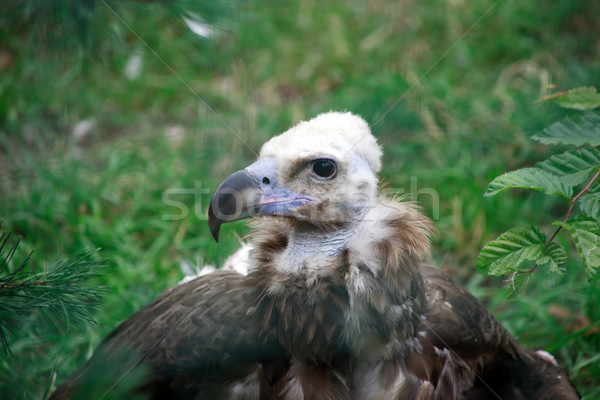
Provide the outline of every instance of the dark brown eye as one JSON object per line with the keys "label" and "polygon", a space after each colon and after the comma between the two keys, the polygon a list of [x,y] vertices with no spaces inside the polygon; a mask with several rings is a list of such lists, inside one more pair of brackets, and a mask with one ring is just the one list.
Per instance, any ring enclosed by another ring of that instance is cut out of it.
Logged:
{"label": "dark brown eye", "polygon": [[329,159],[317,159],[312,162],[312,169],[313,173],[319,177],[329,179],[334,177],[336,173],[336,165],[334,161]]}

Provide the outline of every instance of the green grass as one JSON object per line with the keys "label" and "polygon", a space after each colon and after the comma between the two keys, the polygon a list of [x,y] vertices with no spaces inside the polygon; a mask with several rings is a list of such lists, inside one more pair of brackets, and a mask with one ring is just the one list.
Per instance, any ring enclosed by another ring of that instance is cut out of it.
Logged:
{"label": "green grass", "polygon": [[[98,11],[118,40],[106,37],[106,49],[93,58],[75,51],[68,52],[32,38],[27,29],[2,24],[0,52],[11,59],[0,71],[0,216],[5,228],[23,236],[20,257],[35,248],[31,266],[38,269],[87,248],[99,249],[95,255],[106,263],[106,275],[89,284],[109,286],[105,301],[96,315],[97,325],[61,332],[51,331],[35,318],[23,322],[23,332],[11,340],[14,357],[0,358],[0,392],[15,398],[41,398],[55,371],[58,384],[87,358],[101,339],[126,317],[182,278],[181,261],[218,264],[237,248],[237,238],[246,230],[242,222],[224,228],[220,244],[213,243],[203,215],[210,195],[185,192],[169,197],[188,205],[188,217],[176,220],[162,218],[180,211],[162,201],[165,191],[198,187],[213,190],[222,178],[252,161],[264,141],[301,120],[330,109],[354,111],[366,118],[385,150],[383,176],[390,188],[408,193],[416,177],[418,189],[434,189],[440,199],[433,259],[486,301],[504,324],[528,346],[551,350],[570,371],[585,398],[600,398],[596,383],[600,374],[599,333],[579,330],[573,321],[577,315],[597,324],[600,320],[598,282],[587,283],[576,262],[570,263],[567,278],[557,279],[538,271],[519,299],[506,301],[503,281],[476,276],[473,262],[481,246],[511,226],[547,225],[564,214],[568,204],[529,192],[511,191],[489,199],[482,197],[488,182],[503,171],[531,165],[554,151],[528,138],[563,115],[555,106],[535,102],[550,82],[565,88],[600,83],[600,66],[594,58],[600,29],[592,16],[600,14],[598,2],[502,1],[436,2],[353,2],[349,4],[304,1],[295,3],[246,2],[221,14],[216,37],[206,40],[193,35],[180,20],[156,5],[126,5],[119,9],[120,17],[148,44],[148,48],[102,5]],[[129,80],[122,73],[131,55],[137,52],[144,63],[139,77]],[[93,119],[93,128],[82,140],[72,137],[73,126],[84,119]],[[431,217],[436,205],[426,191],[416,196]],[[556,304],[569,312],[566,318],[553,316]]]}

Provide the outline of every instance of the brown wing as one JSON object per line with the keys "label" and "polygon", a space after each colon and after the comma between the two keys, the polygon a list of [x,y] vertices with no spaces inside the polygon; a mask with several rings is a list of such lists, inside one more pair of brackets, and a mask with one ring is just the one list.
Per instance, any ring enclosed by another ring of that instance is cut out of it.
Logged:
{"label": "brown wing", "polygon": [[579,399],[580,397],[564,373],[551,363],[543,359],[519,344],[489,312],[484,305],[450,277],[437,269],[429,266],[423,266],[422,271],[426,283],[429,308],[423,319],[419,335],[423,350],[421,354],[415,353],[408,359],[408,368],[420,378],[434,383],[437,399],[453,399],[460,398],[477,399]]}
{"label": "brown wing", "polygon": [[[63,383],[53,395],[52,399],[75,398],[89,398],[90,382],[98,373],[122,357],[124,351],[133,351],[133,356],[124,361],[111,376],[114,380],[125,379],[139,365],[146,366],[149,373],[143,383],[146,392],[150,392],[153,398],[229,398],[232,387],[237,383],[240,390],[254,390],[258,394],[258,364],[282,357],[284,353],[278,345],[261,335],[253,328],[249,318],[249,290],[243,283],[245,277],[233,272],[217,271],[171,289],[125,321],[104,340],[92,358],[77,372]],[[107,386],[109,395],[114,382],[99,382]]]}

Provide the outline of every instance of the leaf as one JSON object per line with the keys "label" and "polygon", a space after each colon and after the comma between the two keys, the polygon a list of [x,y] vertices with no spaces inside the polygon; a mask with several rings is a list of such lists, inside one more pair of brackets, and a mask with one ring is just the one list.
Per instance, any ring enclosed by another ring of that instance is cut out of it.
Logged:
{"label": "leaf", "polygon": [[557,243],[553,242],[549,242],[544,244],[542,251],[543,256],[537,260],[537,264],[540,265],[549,264],[549,272],[556,273],[564,275],[566,271],[565,270],[567,255],[564,247]]}
{"label": "leaf", "polygon": [[564,227],[570,233],[579,253],[583,268],[586,273],[588,280],[592,280],[600,266],[600,223],[596,220],[582,219],[580,220],[568,223],[561,222],[556,224]]}
{"label": "leaf", "polygon": [[594,193],[589,193],[582,196],[579,200],[579,207],[581,211],[582,211],[590,217],[596,220],[596,221],[600,221],[600,192],[592,192]]}
{"label": "leaf", "polygon": [[580,148],[582,149],[573,150],[557,155],[555,155],[544,161],[537,164],[536,167],[561,178],[567,184],[571,186],[575,186],[585,181],[593,170],[600,167],[600,150],[596,148]]}
{"label": "leaf", "polygon": [[596,146],[600,146],[600,116],[596,113],[592,112],[588,112],[574,118],[568,117],[551,125],[531,138],[545,144],[562,144],[580,146],[587,145]]}
{"label": "leaf", "polygon": [[560,178],[540,168],[524,168],[518,170],[512,171],[496,177],[488,186],[485,196],[492,196],[508,188],[527,188],[541,191],[547,194],[559,194],[570,199],[573,193],[572,187],[566,183]]}
{"label": "leaf", "polygon": [[481,251],[477,258],[476,267],[481,274],[498,276],[507,274],[515,271],[524,261],[538,261],[549,254],[544,254],[545,236],[537,229],[533,227],[529,228],[513,228],[500,235],[497,239],[487,244]]}
{"label": "leaf", "polygon": [[513,298],[517,296],[522,290],[525,285],[531,277],[532,273],[520,273],[515,270],[509,280],[509,284],[507,288],[506,295],[507,293],[507,298]]}
{"label": "leaf", "polygon": [[592,87],[579,87],[568,91],[564,91],[540,98],[539,101],[554,100],[560,107],[582,110],[586,110],[600,107],[600,94],[597,93],[596,88]]}

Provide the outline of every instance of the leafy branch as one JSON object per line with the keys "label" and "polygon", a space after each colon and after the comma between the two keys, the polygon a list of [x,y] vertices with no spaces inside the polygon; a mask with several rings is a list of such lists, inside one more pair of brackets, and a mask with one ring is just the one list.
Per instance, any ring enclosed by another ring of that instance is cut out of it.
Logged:
{"label": "leafy branch", "polygon": [[91,313],[101,302],[104,290],[102,287],[91,288],[83,286],[83,281],[100,274],[101,264],[91,259],[93,252],[85,251],[66,260],[60,260],[40,273],[32,273],[27,269],[29,256],[14,268],[13,263],[13,258],[19,244],[18,240],[12,242],[10,234],[1,232],[0,240],[0,342],[6,354],[11,355],[8,339],[8,334],[16,334],[24,320],[35,314],[41,315],[46,322],[56,329],[63,328],[68,328],[72,325],[80,325],[84,323],[94,323]]}
{"label": "leafy branch", "polygon": [[[600,170],[598,170],[593,177],[588,183],[584,189],[571,199],[571,202],[564,219],[562,224],[558,224],[558,227],[550,238],[546,243],[552,242],[556,237],[560,231],[563,227],[563,224],[567,224],[568,222],[574,206],[581,196],[587,193],[589,193],[589,189],[600,175]],[[529,274],[533,272],[537,268],[539,264],[535,263],[533,267],[526,271],[519,271],[519,273],[524,274]]]}
{"label": "leafy branch", "polygon": [[[544,97],[541,101],[554,100],[559,106],[585,111],[573,118],[568,117],[551,125],[532,137],[544,144],[560,144],[578,147],[554,156],[531,167],[509,172],[499,176],[490,183],[485,196],[492,196],[510,188],[520,188],[537,190],[549,195],[560,195],[570,202],[564,219],[554,222],[557,228],[549,239],[536,227],[510,229],[484,247],[477,258],[477,269],[482,275],[509,276],[508,296],[512,297],[519,293],[539,266],[549,266],[549,272],[564,274],[567,255],[565,247],[553,241],[562,229],[568,232],[579,253],[582,266],[589,280],[593,279],[600,267],[600,187],[597,180],[600,176],[600,114],[592,110],[600,107],[600,97],[595,88],[584,87]],[[580,212],[573,221],[571,217],[575,204],[579,204]],[[527,263],[533,263],[532,268],[522,267]]]}
{"label": "leafy branch", "polygon": [[[588,183],[584,189],[571,199],[571,203],[568,209],[565,217],[562,223],[567,223],[570,217],[572,211],[575,204],[579,199],[582,196],[590,191],[590,188],[595,182],[600,175],[600,168]],[[556,237],[560,230],[562,229],[563,225],[560,225],[549,240],[549,242],[553,241]]]}

